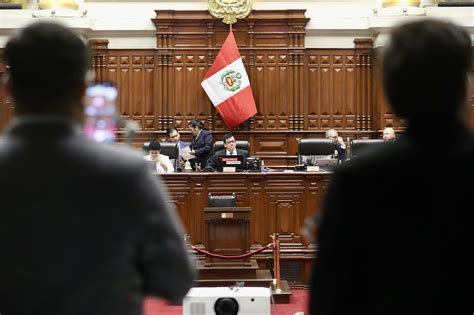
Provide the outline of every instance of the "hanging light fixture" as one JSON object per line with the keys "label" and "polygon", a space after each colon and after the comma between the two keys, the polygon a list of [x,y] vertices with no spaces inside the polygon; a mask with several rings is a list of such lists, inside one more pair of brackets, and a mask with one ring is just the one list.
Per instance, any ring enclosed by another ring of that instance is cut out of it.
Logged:
{"label": "hanging light fixture", "polygon": [[43,17],[47,16],[54,17],[76,17],[81,16],[80,9],[81,5],[85,0],[38,0],[36,5],[36,9],[33,14],[34,17]]}
{"label": "hanging light fixture", "polygon": [[382,6],[385,7],[417,7],[420,5],[421,1],[417,0],[382,0]]}
{"label": "hanging light fixture", "polygon": [[63,9],[78,10],[80,5],[79,1],[71,0],[39,0],[38,4],[38,8],[41,10],[48,9],[54,10]]}

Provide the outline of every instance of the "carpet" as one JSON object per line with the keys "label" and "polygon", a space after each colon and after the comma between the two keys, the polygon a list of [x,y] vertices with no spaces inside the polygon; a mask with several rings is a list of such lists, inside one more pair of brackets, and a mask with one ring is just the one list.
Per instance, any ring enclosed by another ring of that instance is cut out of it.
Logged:
{"label": "carpet", "polygon": [[[304,312],[305,315],[309,314],[307,309],[309,294],[308,290],[300,289],[292,289],[292,294],[290,297],[290,304],[276,304],[276,312],[273,304],[271,307],[271,315],[292,315],[297,312]],[[143,307],[143,315],[182,315],[182,305],[172,305],[168,303],[164,300],[152,297],[148,297],[144,300]]]}

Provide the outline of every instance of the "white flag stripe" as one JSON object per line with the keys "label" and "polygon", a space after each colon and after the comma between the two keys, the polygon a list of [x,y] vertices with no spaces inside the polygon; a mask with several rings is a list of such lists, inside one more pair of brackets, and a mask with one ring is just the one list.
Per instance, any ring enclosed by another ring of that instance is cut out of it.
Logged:
{"label": "white flag stripe", "polygon": [[[217,72],[213,75],[201,83],[203,88],[209,97],[214,106],[217,106],[227,99],[238,93],[243,89],[250,85],[250,83],[244,66],[241,58],[238,59],[224,68]],[[240,88],[235,91],[229,91],[225,89],[221,81],[221,75],[227,70],[232,70],[236,72],[241,74],[241,83]]]}

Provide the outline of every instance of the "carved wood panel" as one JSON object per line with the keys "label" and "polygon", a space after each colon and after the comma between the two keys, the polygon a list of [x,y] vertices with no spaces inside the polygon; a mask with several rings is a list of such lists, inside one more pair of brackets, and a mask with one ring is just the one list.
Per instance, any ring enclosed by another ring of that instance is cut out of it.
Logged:
{"label": "carved wood panel", "polygon": [[109,50],[107,54],[106,65],[107,79],[115,83],[119,91],[119,96],[117,102],[117,107],[122,119],[137,121],[143,130],[156,130],[155,117],[162,115],[163,111],[155,107],[154,77],[155,67],[155,56],[153,50]]}
{"label": "carved wood panel", "polygon": [[[312,260],[315,252],[315,244],[303,239],[300,235],[300,231],[305,219],[318,211],[331,174],[291,173],[190,173],[166,174],[162,176],[174,203],[190,237],[191,243],[202,248],[207,248],[203,211],[207,206],[207,193],[220,194],[230,194],[235,191],[237,196],[238,207],[251,207],[250,226],[250,239],[251,249],[255,249],[270,242],[270,234],[278,232],[278,238],[281,243],[281,261],[287,264],[282,272],[282,277],[288,278],[293,286],[303,286],[308,283]],[[269,268],[271,264],[272,254],[268,251],[255,256],[261,268]],[[225,233],[225,230],[220,230],[215,233]]]}
{"label": "carved wood panel", "polygon": [[306,89],[308,96],[307,101],[307,105],[304,111],[305,123],[305,130],[325,130],[330,128],[345,129],[352,130],[356,128],[355,116],[356,112],[356,74],[355,53],[353,49],[341,50],[311,49],[306,51],[307,72]]}

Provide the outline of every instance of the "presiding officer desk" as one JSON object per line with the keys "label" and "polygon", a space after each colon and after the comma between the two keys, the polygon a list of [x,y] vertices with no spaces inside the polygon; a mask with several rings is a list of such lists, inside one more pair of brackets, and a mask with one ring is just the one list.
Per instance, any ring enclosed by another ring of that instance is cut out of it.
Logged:
{"label": "presiding officer desk", "polygon": [[[299,172],[275,171],[271,172],[205,173],[186,173],[160,174],[166,183],[171,199],[179,214],[186,229],[191,244],[205,247],[205,225],[203,209],[208,206],[208,194],[219,195],[230,195],[235,192],[238,207],[251,207],[250,236],[251,249],[266,245],[271,242],[270,235],[277,232],[281,241],[281,262],[282,278],[286,279],[294,287],[305,287],[308,283],[312,260],[315,252],[315,245],[301,237],[301,230],[306,218],[318,211],[329,180],[332,173],[328,172]],[[266,268],[271,267],[272,251],[265,251],[255,257],[260,267]]]}

